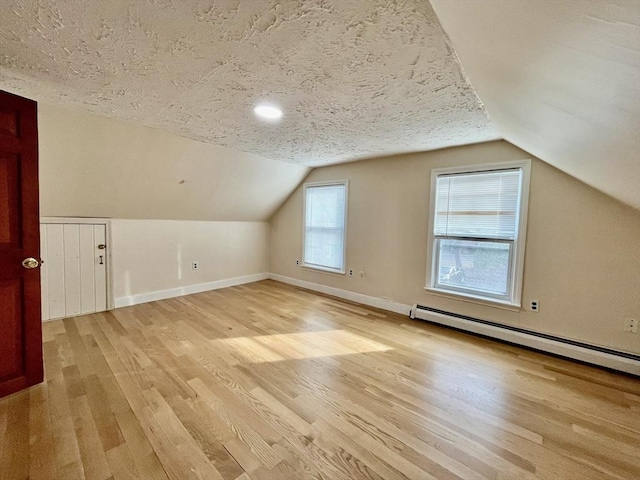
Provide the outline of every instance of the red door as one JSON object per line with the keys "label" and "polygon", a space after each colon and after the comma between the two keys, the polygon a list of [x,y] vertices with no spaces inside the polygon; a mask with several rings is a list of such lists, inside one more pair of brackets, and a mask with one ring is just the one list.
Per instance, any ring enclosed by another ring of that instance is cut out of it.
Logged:
{"label": "red door", "polygon": [[4,396],[41,382],[43,378],[40,293],[39,248],[38,161],[37,134],[37,106],[35,102],[4,92],[0,91],[0,397]]}

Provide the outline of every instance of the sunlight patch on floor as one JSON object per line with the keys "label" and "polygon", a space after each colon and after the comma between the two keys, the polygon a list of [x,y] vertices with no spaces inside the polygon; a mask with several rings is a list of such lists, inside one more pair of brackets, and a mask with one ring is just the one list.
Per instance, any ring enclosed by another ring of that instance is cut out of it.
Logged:
{"label": "sunlight patch on floor", "polygon": [[358,353],[381,352],[391,350],[392,347],[379,343],[345,330],[330,330],[324,331],[306,332],[220,339],[212,340],[212,344],[243,362],[250,363],[260,363],[290,360],[354,354]]}

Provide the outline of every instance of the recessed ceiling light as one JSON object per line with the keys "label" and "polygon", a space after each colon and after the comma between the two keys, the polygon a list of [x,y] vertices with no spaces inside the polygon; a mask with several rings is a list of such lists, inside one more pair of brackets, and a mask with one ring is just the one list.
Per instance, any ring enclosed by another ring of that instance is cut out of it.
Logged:
{"label": "recessed ceiling light", "polygon": [[265,119],[271,120],[275,120],[279,119],[284,115],[281,109],[275,106],[266,104],[261,104],[254,107],[254,113],[258,116]]}

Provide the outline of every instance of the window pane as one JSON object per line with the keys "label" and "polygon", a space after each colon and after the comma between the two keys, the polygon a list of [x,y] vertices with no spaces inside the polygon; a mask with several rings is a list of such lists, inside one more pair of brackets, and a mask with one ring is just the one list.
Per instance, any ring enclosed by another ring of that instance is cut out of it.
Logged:
{"label": "window pane", "polygon": [[344,231],[346,188],[344,184],[309,186],[305,189],[305,232],[304,263],[339,270],[343,270],[344,256]]}
{"label": "window pane", "polygon": [[312,227],[327,227],[342,228],[344,223],[344,212],[345,190],[344,185],[331,185],[327,186],[307,187],[306,194],[306,203],[307,207],[306,216],[306,225]]}
{"label": "window pane", "polygon": [[475,290],[480,292],[498,295],[507,295],[508,289],[510,243],[485,242],[439,239],[438,244],[438,260],[437,284],[444,286],[449,286]]}
{"label": "window pane", "polygon": [[515,239],[518,226],[518,215],[521,169],[512,169],[492,172],[456,174],[438,176],[436,184],[436,199],[434,234],[445,236]]}
{"label": "window pane", "polygon": [[342,230],[311,228],[306,230],[305,263],[342,270],[343,242]]}

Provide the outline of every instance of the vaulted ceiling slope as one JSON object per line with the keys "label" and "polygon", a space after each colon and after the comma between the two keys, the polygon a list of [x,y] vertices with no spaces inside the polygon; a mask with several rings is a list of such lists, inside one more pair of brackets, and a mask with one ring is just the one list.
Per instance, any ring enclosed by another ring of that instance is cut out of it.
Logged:
{"label": "vaulted ceiling slope", "polygon": [[110,217],[124,219],[158,219],[220,221],[267,221],[309,172],[310,168],[269,159],[252,154],[214,145],[92,114],[40,103],[38,109],[40,192],[40,212],[42,216]]}
{"label": "vaulted ceiling slope", "polygon": [[[272,159],[312,166],[317,166],[384,154],[433,149],[503,138],[572,175],[626,203],[640,209],[640,0],[512,0],[310,0],[156,0],[95,2],[46,0],[3,0],[0,5],[0,88],[48,103],[91,112]],[[277,124],[258,121],[251,113],[252,106],[264,100],[282,105],[286,116]]]}
{"label": "vaulted ceiling slope", "polygon": [[[0,7],[0,82],[7,88],[52,103],[89,111],[274,159],[314,166],[381,154],[425,150],[485,141],[498,138],[479,100],[468,83],[428,0],[185,0],[109,1],[97,2],[42,0],[4,0]],[[280,104],[286,115],[277,125],[255,120],[251,107],[262,100]]]}
{"label": "vaulted ceiling slope", "polygon": [[445,31],[449,36],[468,77],[486,108],[500,135],[510,142],[585,182],[636,208],[640,208],[640,0],[558,1],[538,0],[516,1],[490,0],[431,0]]}

